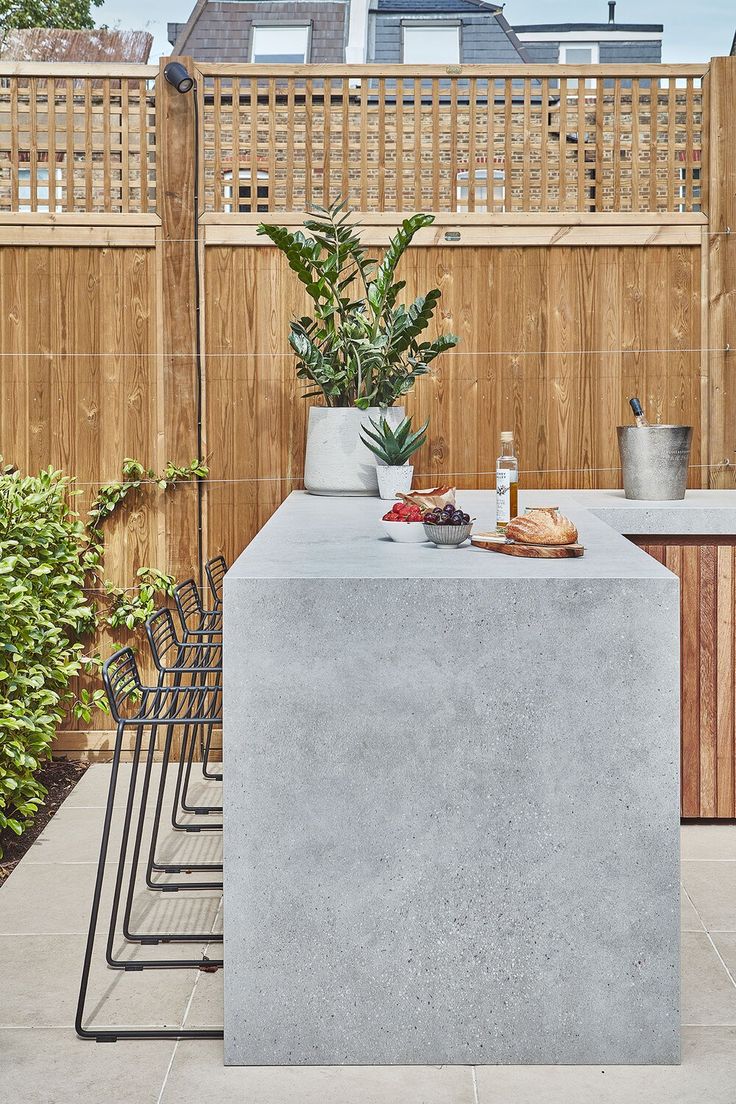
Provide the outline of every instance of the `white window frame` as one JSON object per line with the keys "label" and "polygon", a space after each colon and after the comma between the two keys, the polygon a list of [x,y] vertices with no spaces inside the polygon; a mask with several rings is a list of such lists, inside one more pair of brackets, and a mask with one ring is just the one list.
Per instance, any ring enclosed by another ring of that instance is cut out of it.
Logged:
{"label": "white window frame", "polygon": [[590,51],[591,59],[587,64],[600,64],[600,44],[597,42],[576,41],[578,42],[560,42],[558,58],[560,64],[581,64],[576,62],[570,63],[567,60],[567,54],[568,50],[581,49]]}
{"label": "white window frame", "polygon": [[[475,213],[499,212],[497,205],[500,201],[500,211],[505,213],[505,172],[503,168],[496,166],[491,169],[493,184],[493,194],[491,207],[488,206],[488,193],[487,189],[488,173],[488,167],[477,167],[474,172],[475,183],[474,208]],[[457,173],[456,182],[457,213],[465,213],[469,211],[470,186],[470,174],[468,170],[462,170]]]}
{"label": "white window frame", "polygon": [[[35,165],[37,207],[34,209],[39,213],[52,211],[61,212],[64,208],[59,201],[60,197],[62,177],[61,167],[57,165],[54,169],[53,180],[53,189],[50,185],[52,179],[48,162]],[[33,176],[33,166],[29,163],[21,163],[17,168],[18,186],[19,212],[32,212]],[[52,200],[54,205],[50,206]]]}
{"label": "white window frame", "polygon": [[[311,22],[285,23],[278,23],[254,23],[252,27],[250,57],[250,61],[255,64],[259,64],[256,58],[256,49],[258,32],[300,32],[303,36],[303,62],[287,62],[287,64],[309,63],[311,48]],[[287,54],[301,52],[296,50],[286,50],[259,51],[263,53],[276,54],[280,53]],[[270,64],[270,62],[261,62],[260,64]]]}
{"label": "white window frame", "polygon": [[[568,42],[560,42],[558,56],[560,64],[567,64],[578,65],[582,63],[578,62],[567,62],[567,51],[573,49],[582,49],[589,50],[591,54],[591,60],[585,64],[600,64],[600,44],[597,42],[575,41]],[[585,82],[585,88],[594,88],[596,84],[595,79],[587,79]],[[567,89],[574,90],[577,86],[577,81],[568,79]]]}
{"label": "white window frame", "polygon": [[677,210],[681,213],[687,213],[687,207],[686,203],[688,184],[688,173],[692,173],[692,189],[693,211],[697,212],[701,211],[702,181],[701,164],[689,167],[680,165],[677,174],[678,183],[676,189],[677,198],[682,201],[677,206]]}
{"label": "white window frame", "polygon": [[240,196],[240,186],[245,183],[251,186],[251,172],[250,168],[241,167],[238,174],[236,195],[234,192],[234,173],[230,170],[223,172],[223,212],[228,213],[241,213],[241,205],[250,205],[250,213],[258,213],[259,209],[258,187],[265,184],[267,196],[261,197],[263,213],[268,210],[268,200],[269,178],[267,170],[256,170],[256,181],[255,196],[252,185],[250,199]]}
{"label": "white window frame", "polygon": [[[402,29],[401,55],[403,64],[422,64],[455,65],[460,64],[461,54],[461,26],[458,20],[436,20],[432,21],[404,20],[401,25]],[[442,33],[455,32],[456,57],[447,59],[427,59],[426,57],[416,58],[412,61],[407,61],[406,50],[407,32],[419,32]]]}

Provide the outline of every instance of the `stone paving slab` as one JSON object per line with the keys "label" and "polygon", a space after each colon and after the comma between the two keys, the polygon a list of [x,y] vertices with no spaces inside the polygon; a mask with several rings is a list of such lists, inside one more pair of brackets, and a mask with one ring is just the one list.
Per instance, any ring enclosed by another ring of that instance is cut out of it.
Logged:
{"label": "stone paving slab", "polygon": [[[66,804],[44,833],[44,848],[34,845],[0,892],[0,1055],[3,1099],[39,1104],[187,1104],[199,1099],[218,1104],[640,1104],[736,1104],[736,901],[731,887],[736,884],[736,826],[688,826],[683,829],[684,878],[690,892],[683,895],[683,1065],[678,1067],[378,1067],[224,1068],[218,1041],[92,1043],[77,1039],[72,1028],[95,866],[92,862],[47,862],[40,855],[70,844],[71,809],[97,809],[87,818],[80,814],[71,849],[88,855],[87,834],[96,847],[102,820],[102,804],[93,804],[105,790],[110,767],[97,764],[86,773],[87,785],[76,806]],[[104,969],[101,944],[97,944],[88,1010],[97,1024],[170,1023],[212,1027],[222,1023],[222,973],[202,974],[195,971],[152,971],[129,974]],[[180,922],[221,923],[219,895],[151,895],[139,890],[140,914],[150,928],[170,920],[174,909]],[[127,947],[125,954],[158,955],[162,948]],[[221,945],[212,943],[206,952],[215,957]]]}

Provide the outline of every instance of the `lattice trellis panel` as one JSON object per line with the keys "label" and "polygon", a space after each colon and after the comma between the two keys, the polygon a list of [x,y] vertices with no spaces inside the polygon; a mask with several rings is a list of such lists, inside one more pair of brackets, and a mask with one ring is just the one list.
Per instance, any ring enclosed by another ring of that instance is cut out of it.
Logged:
{"label": "lattice trellis panel", "polygon": [[205,207],[213,211],[286,211],[347,196],[354,207],[373,211],[418,209],[479,212],[614,211],[688,212],[699,210],[703,115],[701,79],[696,76],[570,76],[568,67],[560,77],[437,76],[367,77],[268,76],[207,71],[200,85],[204,143]]}
{"label": "lattice trellis panel", "polygon": [[80,212],[143,213],[156,210],[155,125],[154,80],[141,77],[86,77],[52,78],[28,76],[0,77],[0,210],[16,212]]}

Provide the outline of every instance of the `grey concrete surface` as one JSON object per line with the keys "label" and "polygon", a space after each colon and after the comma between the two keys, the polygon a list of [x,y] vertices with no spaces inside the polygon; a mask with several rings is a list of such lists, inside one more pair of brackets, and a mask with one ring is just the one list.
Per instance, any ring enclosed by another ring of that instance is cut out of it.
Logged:
{"label": "grey concrete surface", "polygon": [[520,501],[525,505],[538,501],[558,504],[564,509],[571,506],[588,510],[618,533],[633,535],[736,535],[736,491],[722,490],[687,490],[684,500],[659,502],[651,501],[636,502],[626,499],[622,490],[565,491],[521,492]]}
{"label": "grey concrete surface", "polygon": [[[670,577],[670,573],[585,508],[571,499],[565,503],[565,511],[576,524],[587,552],[583,558],[569,561],[518,559],[488,553],[469,544],[450,551],[428,544],[398,545],[385,536],[378,522],[389,506],[377,499],[322,498],[295,491],[267,522],[227,574],[227,580],[249,579],[549,579],[646,578]],[[495,495],[488,491],[459,491],[457,500],[476,520],[475,531],[495,529]],[[530,500],[558,501],[559,492],[529,493]]]}
{"label": "grey concrete surface", "polygon": [[[71,867],[88,865],[77,861],[74,842],[64,861],[39,862],[35,844],[0,892],[0,922],[17,935],[0,939],[4,1012],[0,1020],[4,1099],[47,1104],[183,1104],[204,1098],[222,1104],[494,1104],[708,1104],[734,1104],[736,1079],[736,1016],[718,1026],[706,1021],[716,995],[729,984],[736,993],[736,887],[729,881],[733,932],[716,932],[704,965],[692,958],[688,940],[684,943],[682,961],[683,1007],[693,1019],[682,1021],[683,1059],[682,1066],[436,1066],[224,1067],[220,1042],[124,1042],[104,1046],[76,1039],[72,1026],[84,938],[49,932],[38,904],[66,882]],[[93,1003],[97,1022],[212,1023],[222,1014],[222,971],[214,975],[184,972],[190,993],[178,993],[182,978],[161,973],[125,975],[100,969],[93,978]],[[711,894],[723,895],[720,873],[736,863],[736,826],[689,825],[682,828],[682,850],[693,866],[703,863],[702,878],[697,879],[701,906],[707,905]],[[95,764],[77,789],[79,802],[90,806],[90,833],[100,836],[103,811],[94,796],[105,789],[110,767]],[[56,914],[60,932],[71,926],[78,909],[65,897],[67,912]],[[684,892],[688,922],[705,931],[698,911]],[[66,832],[57,816],[48,829],[49,835]],[[178,921],[180,904],[175,897],[167,900]],[[7,892],[21,878],[24,894]],[[92,894],[88,885],[81,893],[87,908]]]}
{"label": "grey concrete surface", "polygon": [[[225,579],[225,1060],[232,1064],[668,1063],[679,1060],[678,882],[679,758],[678,584],[676,578],[582,508],[575,515],[589,554],[580,561],[517,561],[473,549],[450,551],[388,543],[379,537],[380,502],[314,499],[293,494],[241,557]],[[493,496],[473,491],[460,499],[480,518]]]}

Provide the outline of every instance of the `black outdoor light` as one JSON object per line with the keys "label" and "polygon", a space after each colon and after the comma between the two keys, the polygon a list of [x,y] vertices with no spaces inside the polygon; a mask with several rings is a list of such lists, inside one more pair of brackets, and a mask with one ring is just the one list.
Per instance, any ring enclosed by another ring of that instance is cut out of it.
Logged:
{"label": "black outdoor light", "polygon": [[184,94],[192,90],[194,83],[194,79],[188,72],[184,65],[176,61],[171,61],[164,67],[164,77],[166,81],[176,89],[179,93]]}

